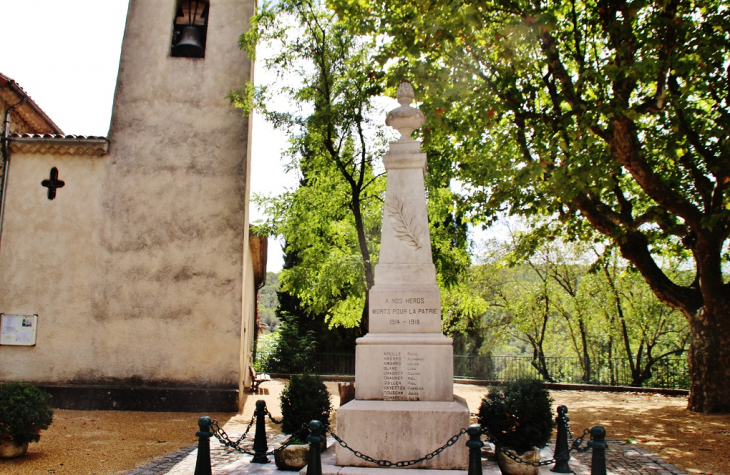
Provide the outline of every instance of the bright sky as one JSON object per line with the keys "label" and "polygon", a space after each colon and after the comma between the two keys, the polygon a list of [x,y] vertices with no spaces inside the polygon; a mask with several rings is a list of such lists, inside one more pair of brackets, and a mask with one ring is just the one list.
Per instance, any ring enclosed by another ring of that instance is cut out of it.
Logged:
{"label": "bright sky", "polygon": [[[107,136],[108,132],[122,40],[126,17],[128,0],[0,0],[0,72],[16,81],[66,134]],[[277,132],[258,115],[253,119],[252,164],[252,192],[257,193],[277,193],[296,184],[296,177],[284,174],[280,155],[287,138],[281,133]],[[279,271],[283,263],[279,242],[270,238],[269,246],[268,271]],[[256,83],[268,81],[266,71],[259,67],[255,70]],[[252,222],[263,217],[252,204]]]}

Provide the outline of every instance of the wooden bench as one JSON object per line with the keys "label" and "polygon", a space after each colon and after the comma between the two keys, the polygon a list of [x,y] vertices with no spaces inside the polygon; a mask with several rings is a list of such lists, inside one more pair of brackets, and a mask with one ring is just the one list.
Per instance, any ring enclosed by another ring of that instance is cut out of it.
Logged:
{"label": "wooden bench", "polygon": [[253,367],[254,366],[249,365],[249,370],[251,377],[251,392],[256,394],[259,385],[266,382],[271,381],[271,377],[267,374],[257,374]]}

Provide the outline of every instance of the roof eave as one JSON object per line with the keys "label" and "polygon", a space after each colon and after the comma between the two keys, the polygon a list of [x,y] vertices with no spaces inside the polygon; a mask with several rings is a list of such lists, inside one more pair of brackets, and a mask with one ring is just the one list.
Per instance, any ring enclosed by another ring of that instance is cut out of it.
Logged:
{"label": "roof eave", "polygon": [[54,133],[60,135],[64,135],[64,133],[60,127],[56,124],[50,118],[20,86],[12,79],[4,75],[0,74],[0,79],[1,85],[6,85],[20,97],[26,98],[25,105],[29,106],[38,115],[52,128]]}
{"label": "roof eave", "polygon": [[11,136],[8,139],[12,151],[16,153],[65,154],[92,155],[102,156],[107,154],[109,150],[109,139],[105,137],[42,136]]}

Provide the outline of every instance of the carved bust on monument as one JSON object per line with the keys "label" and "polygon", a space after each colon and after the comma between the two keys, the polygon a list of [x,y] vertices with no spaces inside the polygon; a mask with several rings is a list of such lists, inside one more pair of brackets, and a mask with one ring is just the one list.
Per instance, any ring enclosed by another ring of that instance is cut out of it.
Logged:
{"label": "carved bust on monument", "polygon": [[[370,291],[370,332],[356,341],[356,399],[341,407],[337,416],[337,433],[354,449],[375,458],[394,462],[417,459],[440,447],[469,423],[469,411],[465,401],[453,395],[453,341],[441,334],[441,302],[431,250],[424,182],[426,155],[411,134],[427,121],[421,111],[411,107],[415,92],[409,83],[404,82],[398,87],[397,100],[401,105],[388,114],[386,123],[401,132],[400,140],[391,143],[383,161],[388,174],[383,219],[380,258],[375,270],[375,284]],[[432,459],[416,464],[411,468],[446,469],[467,469],[467,452],[460,443],[448,448]],[[337,466],[375,466],[357,457],[350,451],[337,447]]]}

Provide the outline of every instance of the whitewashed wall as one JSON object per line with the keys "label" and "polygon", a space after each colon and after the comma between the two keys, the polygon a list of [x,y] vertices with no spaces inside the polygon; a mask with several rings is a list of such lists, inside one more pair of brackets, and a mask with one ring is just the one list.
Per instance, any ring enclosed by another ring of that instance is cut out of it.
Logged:
{"label": "whitewashed wall", "polygon": [[[230,107],[226,94],[252,78],[252,62],[237,48],[237,38],[247,27],[254,8],[254,0],[212,0],[205,59],[172,58],[169,53],[176,0],[130,1],[110,133],[110,153],[104,157],[15,154],[12,159],[0,260],[0,313],[39,313],[38,342],[34,348],[0,347],[0,380],[22,380],[38,382],[123,383],[175,386],[195,385],[236,389],[245,373],[252,331],[241,328],[252,323],[253,296],[250,263],[246,263],[248,226],[249,120]],[[51,166],[57,166],[65,184],[54,201],[47,200],[39,181],[47,177]]]}

